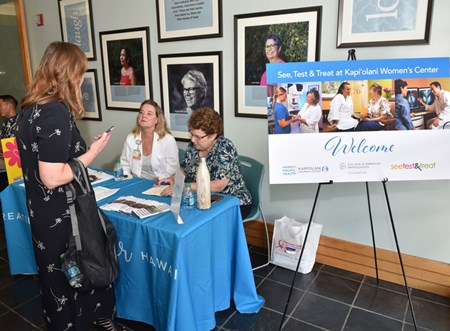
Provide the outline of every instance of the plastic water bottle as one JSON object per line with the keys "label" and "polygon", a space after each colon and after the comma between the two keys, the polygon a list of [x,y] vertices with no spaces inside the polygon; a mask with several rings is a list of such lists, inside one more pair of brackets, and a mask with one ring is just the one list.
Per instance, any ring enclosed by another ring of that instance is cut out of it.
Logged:
{"label": "plastic water bottle", "polygon": [[82,287],[82,282],[84,278],[84,277],[79,268],[75,260],[63,260],[64,254],[61,254],[62,268],[63,271],[70,285],[75,288],[79,288]]}
{"label": "plastic water bottle", "polygon": [[193,208],[194,204],[194,195],[190,188],[190,183],[186,183],[185,185],[185,189],[183,203],[185,208],[189,209]]}
{"label": "plastic water bottle", "polygon": [[114,171],[114,176],[116,181],[122,180],[124,175],[122,165],[121,167],[120,160],[117,160],[114,166],[113,173]]}

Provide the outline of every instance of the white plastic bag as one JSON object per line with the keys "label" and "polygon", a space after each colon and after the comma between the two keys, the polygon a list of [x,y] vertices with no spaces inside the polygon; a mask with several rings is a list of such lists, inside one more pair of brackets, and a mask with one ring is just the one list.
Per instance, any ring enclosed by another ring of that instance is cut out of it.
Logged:
{"label": "white plastic bag", "polygon": [[[308,224],[298,222],[294,219],[284,216],[283,218],[275,220],[272,244],[272,263],[279,266],[296,271],[298,261],[304,241]],[[310,272],[314,265],[322,227],[322,225],[312,222],[298,272],[304,273],[305,274]]]}

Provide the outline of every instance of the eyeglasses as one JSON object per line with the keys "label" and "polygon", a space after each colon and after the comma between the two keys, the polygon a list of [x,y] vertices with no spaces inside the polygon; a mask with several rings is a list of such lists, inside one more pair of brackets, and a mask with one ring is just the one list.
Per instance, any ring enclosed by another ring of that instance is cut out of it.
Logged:
{"label": "eyeglasses", "polygon": [[192,87],[190,88],[185,88],[184,87],[183,92],[189,94],[193,94],[197,89],[198,91],[199,87]]}
{"label": "eyeglasses", "polygon": [[210,134],[206,134],[202,136],[193,135],[190,133],[189,132],[191,140],[199,141],[203,139],[209,135]]}
{"label": "eyeglasses", "polygon": [[277,45],[279,44],[272,44],[268,45],[265,45],[265,49],[268,50],[273,49],[279,46]]}

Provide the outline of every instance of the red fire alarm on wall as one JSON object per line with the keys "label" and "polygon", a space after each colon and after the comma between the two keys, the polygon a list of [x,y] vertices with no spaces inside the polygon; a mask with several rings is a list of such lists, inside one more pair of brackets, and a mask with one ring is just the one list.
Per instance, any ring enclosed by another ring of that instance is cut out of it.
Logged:
{"label": "red fire alarm on wall", "polygon": [[38,14],[36,16],[36,22],[37,26],[43,26],[44,24],[44,17],[42,13]]}

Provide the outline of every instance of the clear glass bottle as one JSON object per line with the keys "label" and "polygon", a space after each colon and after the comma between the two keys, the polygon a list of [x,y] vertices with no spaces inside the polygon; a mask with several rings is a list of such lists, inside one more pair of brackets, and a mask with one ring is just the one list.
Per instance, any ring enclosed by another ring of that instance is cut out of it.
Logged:
{"label": "clear glass bottle", "polygon": [[195,204],[194,199],[194,195],[190,187],[190,183],[186,183],[185,185],[185,189],[183,197],[183,200],[184,208],[189,209],[193,208],[194,204]]}
{"label": "clear glass bottle", "polygon": [[196,174],[197,194],[197,208],[205,210],[210,208],[211,204],[210,183],[210,175],[206,163],[206,158],[202,157]]}
{"label": "clear glass bottle", "polygon": [[63,259],[64,255],[65,254],[61,254],[62,271],[63,271],[70,285],[75,288],[79,288],[82,287],[82,282],[84,278],[84,277],[79,268],[75,260],[67,260]]}
{"label": "clear glass bottle", "polygon": [[114,166],[113,173],[114,171],[114,176],[116,181],[122,180],[124,175],[122,165],[121,167],[120,160],[117,160]]}

